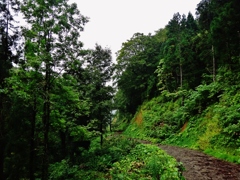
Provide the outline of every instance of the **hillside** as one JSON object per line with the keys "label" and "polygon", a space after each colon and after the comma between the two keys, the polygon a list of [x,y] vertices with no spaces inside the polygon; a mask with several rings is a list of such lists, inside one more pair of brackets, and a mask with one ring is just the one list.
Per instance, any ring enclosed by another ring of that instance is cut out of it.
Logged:
{"label": "hillside", "polygon": [[[240,160],[240,0],[201,0],[196,8],[196,13],[181,14],[177,11],[165,26],[149,34],[137,32],[128,40],[122,43],[122,47],[116,54],[116,62],[113,58],[111,49],[97,44],[91,48],[85,48],[80,36],[90,18],[82,14],[76,4],[65,0],[50,1],[44,0],[5,0],[0,3],[0,145],[0,180],[33,180],[37,179],[46,180],[107,179],[129,179],[184,180],[183,173],[184,168],[179,160],[170,156],[153,143],[157,143],[164,147],[176,146],[180,151],[182,146],[187,148],[186,152],[199,151],[233,163],[227,163],[226,167],[239,167]],[[223,176],[237,179],[235,175],[226,175],[225,162],[221,161]],[[110,20],[111,14],[107,14],[106,18],[102,20],[111,26]],[[123,32],[114,32],[110,34],[113,40]],[[128,26],[115,20],[121,26],[128,30]],[[17,17],[23,18],[25,23],[18,22]],[[112,129],[123,134],[115,134]],[[123,11],[119,11],[121,19]],[[135,21],[130,22],[135,27]],[[144,145],[143,140],[149,143]],[[137,8],[138,3],[133,3]],[[148,17],[145,11],[144,16]]]}
{"label": "hillside", "polygon": [[201,0],[197,6],[196,11],[196,18],[191,13],[183,14],[175,13],[164,28],[160,29],[153,34],[146,35],[139,33],[134,34],[133,37],[123,44],[121,49],[118,53],[115,74],[114,78],[117,86],[117,92],[114,98],[115,107],[117,110],[115,121],[118,129],[123,129],[125,135],[136,138],[145,139],[164,144],[171,144],[203,151],[211,155],[236,163],[240,163],[240,88],[239,84],[240,78],[240,35],[239,31],[240,27],[240,2],[236,0],[227,1],[209,0]]}
{"label": "hillside", "polygon": [[[131,137],[144,139],[163,144],[171,144],[203,151],[216,157],[232,162],[240,164],[240,138],[239,134],[240,128],[240,123],[239,119],[240,115],[240,100],[239,85],[226,86],[225,84],[219,83],[211,83],[213,84],[199,86],[195,91],[172,93],[163,92],[160,96],[156,97],[149,101],[144,102],[142,106],[138,110],[131,122],[123,133]],[[184,97],[184,103],[182,102]]]}

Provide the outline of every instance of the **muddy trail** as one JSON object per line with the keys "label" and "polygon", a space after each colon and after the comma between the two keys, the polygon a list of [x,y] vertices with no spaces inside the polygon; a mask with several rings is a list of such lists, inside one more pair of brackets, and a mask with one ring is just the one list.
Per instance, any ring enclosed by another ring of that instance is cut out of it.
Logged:
{"label": "muddy trail", "polygon": [[[184,176],[186,180],[240,180],[240,165],[221,160],[208,155],[196,150],[192,150],[187,148],[177,147],[179,146],[166,145],[156,144],[159,148],[163,149],[166,153],[175,158],[178,162],[182,162],[184,167],[185,167],[185,171],[183,172],[183,176]],[[143,140],[136,139],[132,139],[134,140],[144,144],[153,144],[152,142]],[[122,132],[116,132],[115,135],[122,135]]]}
{"label": "muddy trail", "polygon": [[[163,149],[166,153],[175,158],[178,162],[182,162],[184,167],[185,167],[185,171],[183,172],[183,176],[188,180],[240,180],[240,165],[235,164],[231,163],[221,160],[215,158],[198,151],[180,147],[168,145],[156,145],[160,148]],[[140,140],[141,143],[148,144],[152,144],[151,142],[145,141]]]}
{"label": "muddy trail", "polygon": [[159,145],[160,148],[164,150],[170,155],[177,159],[177,161],[178,161],[182,162],[186,170],[183,173],[184,177],[188,180],[240,180],[240,165],[233,164],[225,161],[223,161],[207,155],[201,152],[184,148],[166,145]]}

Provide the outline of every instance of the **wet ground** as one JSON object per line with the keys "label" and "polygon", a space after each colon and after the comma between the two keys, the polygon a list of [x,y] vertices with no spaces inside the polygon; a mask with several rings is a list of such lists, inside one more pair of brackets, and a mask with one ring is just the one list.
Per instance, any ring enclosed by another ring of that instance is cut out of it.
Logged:
{"label": "wet ground", "polygon": [[[182,162],[184,167],[185,167],[185,171],[183,172],[183,176],[188,180],[240,180],[240,165],[224,161],[210,156],[198,151],[180,147],[168,145],[158,145],[159,148],[163,149],[166,153],[175,158],[178,162]],[[138,141],[145,144],[152,144],[151,142],[143,140],[136,140]],[[116,133],[117,135],[122,134],[120,133]]]}
{"label": "wet ground", "polygon": [[235,164],[220,160],[213,157],[207,155],[201,152],[184,148],[166,145],[159,145],[160,148],[164,150],[170,155],[177,159],[177,161],[178,161],[182,162],[186,170],[183,172],[183,176],[188,180],[240,180],[240,165]]}

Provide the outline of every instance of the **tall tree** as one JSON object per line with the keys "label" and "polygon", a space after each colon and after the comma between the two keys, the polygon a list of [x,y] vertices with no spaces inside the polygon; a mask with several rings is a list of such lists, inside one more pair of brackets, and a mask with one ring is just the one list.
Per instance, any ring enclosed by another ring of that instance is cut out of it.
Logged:
{"label": "tall tree", "polygon": [[24,0],[22,3],[22,11],[27,22],[30,24],[30,28],[24,28],[25,41],[35,47],[35,54],[26,54],[26,56],[30,61],[34,62],[34,68],[38,68],[38,70],[44,74],[44,79],[42,83],[42,94],[44,99],[42,120],[43,126],[43,136],[42,173],[42,180],[48,179],[48,167],[49,161],[48,157],[49,147],[49,130],[51,122],[50,117],[51,112],[50,103],[51,99],[50,94],[53,88],[52,83],[61,70],[68,67],[68,62],[77,58],[79,49],[83,45],[79,40],[80,33],[83,29],[83,25],[87,22],[87,18],[81,15],[76,4],[69,5],[66,0],[52,1],[35,0],[31,1]]}
{"label": "tall tree", "polygon": [[[41,80],[43,75],[35,71],[25,71],[19,67],[18,68],[14,67],[11,72],[11,76],[7,80],[7,87],[10,103],[11,101],[11,106],[8,111],[10,115],[8,118],[10,129],[8,130],[9,144],[7,150],[7,156],[12,158],[7,158],[6,165],[6,175],[8,179],[14,179],[25,178],[30,177],[30,179],[34,179],[35,168],[37,164],[36,155],[36,127],[38,116],[39,110],[41,106],[39,104],[43,103],[42,99],[38,96],[39,90],[40,85],[38,83],[40,78]],[[8,170],[11,169],[11,171]]]}
{"label": "tall tree", "polygon": [[214,14],[214,17],[211,23],[210,29],[211,33],[211,40],[213,44],[214,48],[214,52],[216,57],[218,61],[219,67],[223,66],[227,67],[233,71],[238,71],[239,61],[238,63],[240,47],[239,46],[240,38],[239,34],[240,22],[239,17],[240,19],[240,7],[239,9],[240,2],[236,0],[226,1],[222,1],[212,0],[212,9],[211,9]]}
{"label": "tall tree", "polygon": [[[196,11],[197,9],[196,13],[199,25],[202,31],[203,36],[205,36],[207,33],[207,41],[205,40],[206,44],[210,43],[209,44],[209,50],[206,50],[211,52],[212,62],[211,67],[212,65],[212,71],[211,69],[212,77],[212,81],[215,81],[216,79],[216,65],[215,50],[213,42],[211,38],[211,29],[210,31],[211,24],[215,16],[215,13],[213,9],[214,9],[213,2],[212,0],[202,0],[197,6]],[[209,54],[208,52],[207,54]]]}
{"label": "tall tree", "polygon": [[[103,134],[106,127],[108,125],[111,118],[113,92],[113,88],[110,84],[112,79],[113,69],[111,53],[111,50],[107,48],[103,48],[97,44],[94,49],[89,51],[85,58],[85,63],[86,67],[84,71],[84,75],[86,79],[85,88],[85,95],[89,98],[92,105],[90,110],[89,121],[97,120],[97,129],[100,133],[101,139],[101,145],[103,142]],[[91,82],[91,84],[88,83]]]}
{"label": "tall tree", "polygon": [[196,67],[202,66],[196,55],[196,48],[195,44],[196,44],[194,37],[197,35],[198,29],[197,23],[194,18],[190,12],[187,16],[176,13],[170,21],[166,27],[167,31],[167,38],[165,43],[161,50],[163,53],[158,67],[156,71],[158,75],[159,79],[159,85],[161,89],[166,89],[171,92],[176,91],[179,87],[182,89],[188,89],[195,88],[200,83],[202,72]]}
{"label": "tall tree", "polygon": [[213,14],[212,10],[210,9],[212,9],[211,0],[201,0],[197,6],[196,11],[196,13],[199,25],[202,30],[208,30],[210,29],[210,25],[214,15]]}
{"label": "tall tree", "polygon": [[6,123],[8,105],[7,96],[4,92],[5,84],[5,80],[9,75],[9,70],[12,66],[12,62],[17,60],[18,59],[17,54],[14,54],[13,51],[14,49],[17,53],[18,51],[17,47],[18,33],[18,29],[14,23],[13,13],[18,12],[18,5],[16,1],[12,0],[4,0],[0,2],[0,133],[1,131],[0,138],[0,179],[4,179],[4,158],[6,143],[7,143],[6,136],[6,131],[7,121]]}
{"label": "tall tree", "polygon": [[154,73],[156,69],[159,60],[160,50],[162,43],[162,37],[164,40],[164,36],[159,35],[164,33],[163,31],[159,31],[156,36],[154,35],[146,35],[139,33],[134,34],[132,38],[126,42],[122,44],[122,49],[118,52],[115,78],[117,84],[118,92],[118,98],[115,99],[117,106],[124,102],[124,106],[118,108],[123,111],[121,113],[129,114],[133,115],[138,106],[145,100],[152,97],[156,94],[156,89],[157,79]]}
{"label": "tall tree", "polygon": [[201,81],[202,71],[203,66],[202,64],[197,57],[196,50],[196,43],[194,39],[198,32],[198,28],[197,23],[191,13],[188,13],[188,15],[184,24],[181,24],[181,38],[179,42],[181,47],[182,69],[184,79],[183,79],[182,83],[182,87],[185,89],[192,89],[199,85]]}
{"label": "tall tree", "polygon": [[[180,85],[181,87],[182,79],[182,65],[181,48],[180,44],[181,34],[181,16],[179,13],[175,13],[177,14],[174,14],[172,19],[171,19],[166,27],[167,31],[167,39],[164,45],[163,50],[163,56],[158,68],[158,75],[160,78],[159,80],[162,87],[163,88],[165,88],[170,91],[170,92],[176,90]],[[182,23],[184,24],[183,20]]]}

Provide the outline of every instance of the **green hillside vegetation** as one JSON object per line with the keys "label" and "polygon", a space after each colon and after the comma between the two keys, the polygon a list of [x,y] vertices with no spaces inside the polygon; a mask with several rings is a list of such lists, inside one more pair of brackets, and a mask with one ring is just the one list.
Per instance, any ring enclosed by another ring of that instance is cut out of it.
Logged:
{"label": "green hillside vegetation", "polygon": [[[85,49],[80,37],[89,18],[83,16],[75,3],[71,4],[64,0],[51,1],[43,0],[5,0],[0,2],[0,180],[9,180],[37,179],[46,180],[107,179],[159,179],[163,180],[184,179],[181,174],[184,169],[181,164],[161,150],[158,146],[140,143],[139,139],[149,140],[154,143],[171,144],[196,149],[235,163],[240,163],[240,4],[239,0],[220,1],[216,0],[201,0],[196,9],[196,18],[190,12],[186,15],[175,13],[166,26],[149,35],[137,32],[125,42],[117,53],[116,65],[112,61],[111,50],[96,44],[93,48]],[[15,21],[16,16],[23,17],[26,25],[22,26]],[[109,132],[113,130],[122,132]]]}
{"label": "green hillside vegetation", "polygon": [[117,129],[124,130],[124,134],[130,137],[145,139],[158,143],[171,144],[200,150],[217,157],[223,159],[236,163],[240,163],[240,99],[239,100],[240,60],[240,16],[239,1],[235,0],[228,1],[206,0],[201,0],[197,6],[196,11],[196,20],[190,12],[187,16],[176,13],[166,26],[165,28],[159,30],[153,35],[145,35],[137,33],[128,41],[124,43],[118,54],[117,61],[117,71],[115,78],[118,89],[115,99],[115,103],[118,110],[116,125]]}
{"label": "green hillside vegetation", "polygon": [[[206,153],[225,160],[236,163],[240,163],[240,145],[239,130],[240,124],[239,117],[240,113],[239,109],[240,103],[238,85],[225,89],[221,88],[223,90],[222,94],[217,95],[218,101],[211,104],[204,108],[203,105],[205,102],[209,102],[216,93],[217,86],[222,86],[215,83],[212,84],[198,87],[195,91],[188,92],[185,96],[185,102],[183,106],[181,104],[182,99],[181,94],[163,92],[163,94],[146,102],[141,106],[124,133],[127,136],[151,141],[154,143],[169,144],[181,146],[203,151]],[[199,100],[203,92],[207,94],[206,99]],[[194,116],[191,112],[197,113]],[[238,90],[234,90],[235,87]]]}

